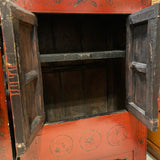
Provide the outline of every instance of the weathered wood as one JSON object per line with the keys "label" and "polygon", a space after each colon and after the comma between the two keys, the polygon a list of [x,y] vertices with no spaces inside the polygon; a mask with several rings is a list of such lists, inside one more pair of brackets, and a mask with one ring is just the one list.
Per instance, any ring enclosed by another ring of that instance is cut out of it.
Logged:
{"label": "weathered wood", "polygon": [[[10,8],[12,12],[12,16],[15,18],[17,18],[17,19],[26,23],[32,24],[33,25],[37,25],[37,19],[33,13],[20,7],[14,3],[12,2],[7,2],[7,4]],[[27,14],[28,16],[25,15]]]}
{"label": "weathered wood", "polygon": [[[74,60],[68,67],[68,62],[56,64],[52,63],[45,66],[42,65],[44,93],[45,108],[47,120],[47,122],[56,122],[65,121],[97,115],[107,114],[107,113],[119,110],[124,107],[125,97],[125,93],[124,86],[125,82],[124,77],[124,58],[118,58],[116,59],[108,59],[89,61],[77,62],[77,65]],[[74,65],[72,64],[74,61]]]}
{"label": "weathered wood", "polygon": [[134,69],[139,72],[146,73],[146,71],[147,65],[143,63],[135,62],[134,61],[132,62],[130,67],[133,69]]}
{"label": "weathered wood", "polygon": [[40,59],[42,63],[45,62],[51,62],[66,61],[83,60],[95,59],[99,59],[114,58],[120,58],[125,57],[125,51],[119,50],[114,50],[116,51],[112,50],[114,51],[104,51],[92,52],[84,53],[86,52],[78,53],[68,53],[52,54],[46,54],[40,55]]}
{"label": "weathered wood", "polygon": [[[160,68],[160,64],[159,62],[160,56],[159,52],[160,48],[159,42],[160,44],[160,24],[159,13],[158,8],[159,10],[159,4],[155,5],[147,8],[141,11],[131,15],[128,19],[127,30],[127,49],[126,54],[127,58],[126,65],[127,71],[126,78],[127,84],[126,82],[127,94],[126,92],[127,100],[127,107],[129,111],[143,123],[152,131],[156,131],[158,127],[158,100],[160,85],[160,73],[159,75]],[[133,23],[129,23],[131,19]]]}
{"label": "weathered wood", "polygon": [[[33,140],[39,130],[43,126],[45,116],[44,115],[43,97],[42,82],[40,62],[38,47],[36,28],[37,23],[35,15],[30,12],[23,9],[17,6],[11,2],[2,1],[0,7],[1,5],[1,14],[2,30],[4,42],[4,50],[5,54],[7,75],[8,81],[8,85],[11,103],[12,107],[11,107],[13,116],[13,120],[14,126],[16,147],[17,157],[23,154],[29,146]],[[36,82],[31,79],[35,79],[35,73],[33,76],[33,71],[37,72],[36,77]],[[36,116],[41,117],[35,123]],[[26,82],[28,83],[26,86]]]}
{"label": "weathered wood", "polygon": [[98,114],[105,113],[108,111],[111,106],[107,106],[107,83],[106,67],[104,66],[105,67],[100,67],[94,68],[96,67],[90,68],[89,68],[83,71],[84,73],[84,86],[85,104],[86,112],[88,116],[90,115],[94,115]]}
{"label": "weathered wood", "polygon": [[25,84],[27,84],[38,78],[38,73],[34,70],[31,71],[25,74]]}
{"label": "weathered wood", "polygon": [[159,4],[155,4],[155,5],[148,7],[138,12],[134,13],[129,16],[129,23],[132,24],[142,23],[146,21],[150,20],[159,16]]}
{"label": "weathered wood", "polygon": [[[124,77],[125,38],[125,16],[115,15],[51,15],[39,14],[38,17],[39,24],[38,28],[40,48],[42,67],[43,72],[44,94],[46,117],[47,122],[72,120],[75,118],[79,118],[103,114],[121,109],[123,108],[125,100],[125,95],[124,86],[125,82]],[[113,20],[117,18],[117,21]]]}
{"label": "weathered wood", "polygon": [[69,70],[63,71],[60,73],[61,75],[62,88],[63,98],[63,105],[64,109],[65,117],[62,118],[65,119],[71,119],[75,117],[80,117],[85,115],[86,113],[86,109],[87,109],[85,105],[84,104],[85,94],[84,96],[83,78],[81,70],[77,69],[78,70]]}

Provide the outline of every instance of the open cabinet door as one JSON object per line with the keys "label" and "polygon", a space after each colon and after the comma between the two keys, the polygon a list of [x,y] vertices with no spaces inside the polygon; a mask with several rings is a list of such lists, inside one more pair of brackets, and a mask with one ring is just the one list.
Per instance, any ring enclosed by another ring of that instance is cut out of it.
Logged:
{"label": "open cabinet door", "polygon": [[152,6],[142,10],[129,16],[127,24],[127,37],[126,66],[127,74],[126,72],[127,81],[126,85],[127,91],[126,95],[127,97],[127,107],[129,111],[152,131],[156,131],[158,127],[158,99],[160,83],[160,18],[159,20],[160,15],[159,11],[160,5],[159,4]]}
{"label": "open cabinet door", "polygon": [[15,135],[15,142],[17,154],[19,156],[24,153],[31,143],[39,130],[42,126],[44,122],[44,107],[43,100],[42,81],[40,63],[38,47],[37,34],[36,28],[37,26],[37,20],[34,14],[19,7],[13,3],[9,2],[3,1],[0,8],[1,14],[2,31],[3,37],[6,66],[8,81],[8,85],[11,103],[11,107],[13,116],[14,129]]}

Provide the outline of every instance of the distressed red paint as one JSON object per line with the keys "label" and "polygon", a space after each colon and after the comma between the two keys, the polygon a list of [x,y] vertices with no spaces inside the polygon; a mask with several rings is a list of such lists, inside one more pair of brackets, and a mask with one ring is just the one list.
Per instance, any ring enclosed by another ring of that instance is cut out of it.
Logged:
{"label": "distressed red paint", "polygon": [[3,160],[12,160],[12,153],[11,146],[10,135],[9,128],[8,123],[9,125],[8,116],[6,101],[5,90],[4,86],[4,82],[2,66],[1,51],[0,53],[0,159]]}
{"label": "distressed red paint", "polygon": [[[146,150],[146,127],[139,122],[134,116],[127,112],[123,112],[121,113],[103,116],[84,119],[63,123],[44,126],[39,133],[32,144],[27,152],[22,156],[22,160],[27,160],[32,158],[30,157],[34,157],[34,159],[45,160],[43,159],[65,160],[69,160],[73,159],[80,160],[94,160],[92,159],[104,160],[123,159],[127,158],[127,160],[145,160],[146,158],[145,154]],[[113,145],[108,142],[108,134],[115,131],[116,128],[119,131]],[[123,133],[125,133],[123,137]]]}
{"label": "distressed red paint", "polygon": [[[145,160],[146,158],[145,154],[146,150],[146,127],[139,122],[134,116],[127,112],[85,119],[68,122],[64,123],[47,125],[42,128],[37,136],[28,150],[21,158],[23,160],[28,160],[32,159],[39,160],[51,159],[60,160],[70,160],[74,159],[79,160],[91,160],[95,159],[104,160],[123,159],[132,160]],[[20,5],[20,6],[33,12],[63,13],[104,13],[102,14],[111,13],[118,13],[122,14],[127,13],[132,13],[137,11],[150,5],[152,1],[146,0],[129,0],[131,1],[125,0],[104,0],[35,0],[18,0],[14,2]],[[3,129],[0,135],[0,157],[4,157],[6,159],[11,159],[11,148],[9,136],[8,123],[7,110],[5,100],[4,85],[0,85],[0,92],[2,99],[0,99],[0,111],[2,110],[3,116],[0,113],[0,117],[2,117],[0,121],[1,128]],[[17,85],[18,80],[17,79],[18,74],[16,66],[8,66],[7,69],[9,81],[9,87],[11,96],[13,95],[20,94],[19,89]],[[4,84],[2,72],[2,68],[0,68],[0,84]],[[2,67],[2,63],[0,61],[0,67]],[[11,81],[14,79],[14,82]]]}
{"label": "distressed red paint", "polygon": [[104,13],[109,13],[124,14],[133,13],[142,9],[146,7],[151,5],[151,0],[129,0],[131,1],[125,0],[27,0],[21,1],[23,0],[18,0],[14,2],[16,3],[22,7],[33,12],[39,12],[58,13]]}

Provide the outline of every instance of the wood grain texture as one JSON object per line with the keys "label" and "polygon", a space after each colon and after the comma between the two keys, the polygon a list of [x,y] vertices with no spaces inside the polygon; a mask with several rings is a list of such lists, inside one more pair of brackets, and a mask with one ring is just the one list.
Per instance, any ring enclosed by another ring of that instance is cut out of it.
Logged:
{"label": "wood grain texture", "polygon": [[54,63],[46,65],[42,67],[43,78],[44,94],[45,107],[47,122],[52,122],[77,119],[101,114],[108,114],[106,113],[122,109],[125,105],[125,92],[124,87],[125,83],[124,59],[119,57],[119,59],[103,60],[88,61],[84,61],[76,62],[73,66],[73,61],[70,65],[63,63],[59,62],[57,65]]}
{"label": "wood grain texture", "polygon": [[[160,71],[160,65],[158,60],[159,58],[159,50],[160,48],[158,44],[159,42],[160,29],[159,26],[160,23],[159,18],[159,11],[158,13],[159,4],[155,5],[147,8],[141,11],[131,15],[128,19],[127,36],[127,49],[126,53],[127,59],[126,63],[127,71],[127,81],[126,85],[127,91],[127,99],[128,107],[129,111],[148,127],[151,131],[156,131],[158,126],[158,102],[160,78],[159,69]],[[136,61],[136,64],[143,63],[143,67],[141,64],[141,68],[134,66],[137,69],[133,69],[133,65]],[[144,66],[146,68],[144,73]],[[151,16],[145,16],[149,14]],[[142,73],[142,68],[143,68],[143,72]]]}
{"label": "wood grain texture", "polygon": [[125,36],[126,30],[125,26],[126,20],[126,15],[95,15],[73,14],[37,14],[39,24],[38,27],[38,34],[40,50],[40,54],[56,54],[61,53],[65,54],[84,53],[100,51],[123,50],[125,49]]}
{"label": "wood grain texture", "polygon": [[[104,114],[124,108],[125,98],[125,73],[124,60],[125,54],[124,50],[125,46],[125,15],[72,15],[66,14],[56,15],[52,15],[39,14],[38,17],[39,25],[38,29],[40,49],[42,66],[45,108],[47,120],[47,122],[56,122],[77,119],[95,115]],[[117,21],[113,20],[117,18]]]}
{"label": "wood grain texture", "polygon": [[115,50],[111,51],[103,51],[93,52],[89,52],[85,53],[87,52],[75,53],[63,53],[57,54],[59,53],[49,54],[44,54],[40,55],[41,64],[42,63],[50,62],[54,62],[71,61],[85,60],[94,59],[98,59],[115,58],[121,58],[125,57],[125,51],[121,50]]}
{"label": "wood grain texture", "polygon": [[[38,54],[39,54],[38,50],[38,46],[36,28],[37,23],[36,22],[36,17],[31,13],[22,9],[14,4],[9,2],[5,2],[1,4],[1,15],[2,29],[4,44],[4,51],[5,55],[8,84],[9,91],[12,107],[11,106],[13,117],[14,128],[15,134],[16,148],[17,156],[19,156],[25,152],[25,151],[31,143],[39,129],[40,129],[44,122],[43,94],[40,63]],[[37,71],[37,79],[26,83],[26,74],[33,71]]]}

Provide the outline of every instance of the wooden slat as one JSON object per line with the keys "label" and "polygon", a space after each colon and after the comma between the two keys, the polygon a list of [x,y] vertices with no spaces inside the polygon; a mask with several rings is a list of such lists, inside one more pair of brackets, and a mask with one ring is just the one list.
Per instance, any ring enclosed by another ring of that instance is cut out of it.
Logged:
{"label": "wooden slat", "polygon": [[25,74],[25,84],[27,84],[34,80],[38,78],[38,73],[34,70],[31,71]]}
{"label": "wooden slat", "polygon": [[[13,15],[15,19],[16,17],[17,19],[26,23],[28,23],[33,25],[37,25],[37,20],[35,16],[32,12],[28,12],[30,11],[23,9],[25,8],[22,8],[17,5],[16,5],[12,2],[8,2],[7,4],[10,8],[12,13],[12,17]],[[27,17],[26,15],[27,13]]]}
{"label": "wooden slat", "polygon": [[77,53],[69,53],[53,54],[49,54],[41,55],[40,58],[41,62],[50,62],[67,61],[82,60],[95,59],[99,59],[114,58],[118,58],[125,57],[125,51],[121,50],[117,50],[113,51],[103,51],[97,52]]}
{"label": "wooden slat", "polygon": [[155,4],[157,5],[151,6],[140,11],[130,15],[129,18],[129,23],[131,24],[135,24],[144,22],[157,17],[159,14],[159,4]]}
{"label": "wooden slat", "polygon": [[133,69],[134,69],[139,72],[144,73],[146,73],[147,64],[136,62],[132,61],[134,62],[132,62],[130,67]]}

